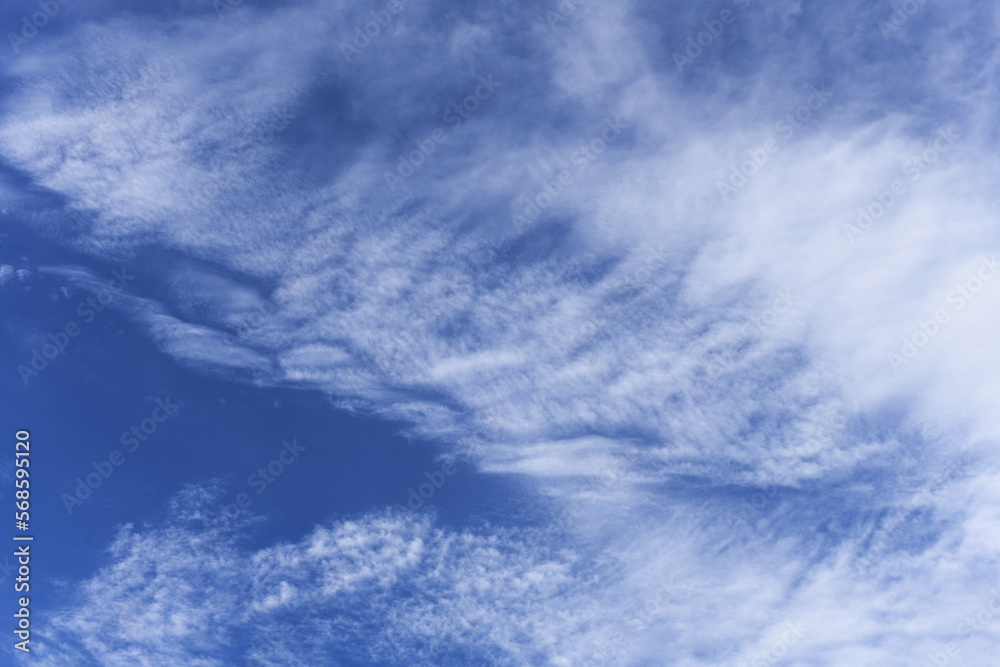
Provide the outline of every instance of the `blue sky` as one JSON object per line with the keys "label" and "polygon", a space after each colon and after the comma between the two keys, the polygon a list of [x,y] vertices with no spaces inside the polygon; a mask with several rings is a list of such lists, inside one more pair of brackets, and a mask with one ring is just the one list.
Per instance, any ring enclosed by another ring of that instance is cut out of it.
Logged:
{"label": "blue sky", "polygon": [[[998,8],[991,2],[518,2],[213,2],[39,4],[36,0],[0,8],[7,44],[0,72],[0,266],[2,423],[7,434],[27,427],[33,437],[33,656],[2,646],[3,661],[47,665],[667,665],[679,667],[990,664],[1000,633],[996,307],[1000,304],[997,211]],[[4,493],[13,492],[11,460],[0,463]],[[0,606],[16,608],[8,577]]]}

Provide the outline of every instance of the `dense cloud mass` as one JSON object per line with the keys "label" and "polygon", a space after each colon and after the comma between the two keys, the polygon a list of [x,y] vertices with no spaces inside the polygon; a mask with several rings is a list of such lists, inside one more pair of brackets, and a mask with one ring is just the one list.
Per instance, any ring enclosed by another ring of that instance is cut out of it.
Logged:
{"label": "dense cloud mass", "polygon": [[[252,548],[239,539],[250,525],[211,528],[204,522],[213,484],[186,488],[162,525],[124,528],[99,571],[56,618],[40,657],[42,664],[174,665],[254,664],[561,665],[876,665],[987,664],[997,641],[998,438],[997,257],[997,7],[986,2],[923,3],[681,2],[405,2],[370,5],[341,2],[252,3],[155,15],[124,11],[30,40],[4,68],[11,82],[0,127],[0,156],[36,187],[58,196],[58,209],[41,211],[5,194],[31,226],[97,258],[134,267],[146,280],[116,304],[162,351],[200,372],[258,386],[292,386],[323,392],[342,408],[396,420],[487,474],[515,475],[550,504],[551,526],[460,529],[439,526],[433,514],[385,510],[321,525],[297,542]],[[14,284],[25,267],[3,265],[0,285]],[[80,285],[101,278],[63,268]]]}

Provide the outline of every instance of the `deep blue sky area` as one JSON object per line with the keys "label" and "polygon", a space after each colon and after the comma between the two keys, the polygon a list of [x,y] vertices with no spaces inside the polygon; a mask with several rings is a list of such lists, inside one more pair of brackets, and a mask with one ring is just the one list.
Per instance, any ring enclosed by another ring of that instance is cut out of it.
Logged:
{"label": "deep blue sky area", "polygon": [[[252,387],[199,374],[158,351],[112,303],[88,324],[74,309],[94,293],[70,287],[57,276],[41,274],[21,290],[0,290],[0,309],[5,313],[1,354],[4,433],[26,428],[32,433],[33,531],[39,536],[37,566],[41,574],[36,595],[40,614],[63,597],[52,595],[57,582],[83,578],[102,564],[104,550],[122,524],[143,525],[161,519],[166,504],[184,485],[214,479],[224,482],[222,497],[210,509],[233,503],[241,491],[252,497],[251,513],[267,518],[254,524],[250,545],[298,540],[317,524],[388,506],[407,505],[410,490],[427,481],[423,473],[438,471],[442,465],[431,443],[401,435],[401,424],[345,413],[315,391],[275,387]],[[478,481],[467,463],[458,461],[455,475],[425,505],[438,507],[443,521],[461,525],[471,513],[496,521],[507,501],[503,492],[488,500],[483,490],[504,485],[496,480]],[[39,264],[84,265],[97,276],[110,276],[114,264],[103,265],[32,235],[22,227],[0,244],[0,253],[9,258],[27,257]],[[62,330],[68,320],[80,323],[81,331],[40,374],[25,385],[16,367],[30,364],[33,349],[40,349],[48,334]],[[115,449],[126,459],[81,506],[73,504],[69,514],[62,494],[76,494],[77,479],[94,472],[93,461],[106,461]],[[166,396],[180,408],[132,452],[121,441],[122,434],[147,419]],[[246,478],[278,457],[285,442],[294,440],[306,450],[270,484],[249,486]],[[5,493],[13,491],[9,477],[4,477]]]}

